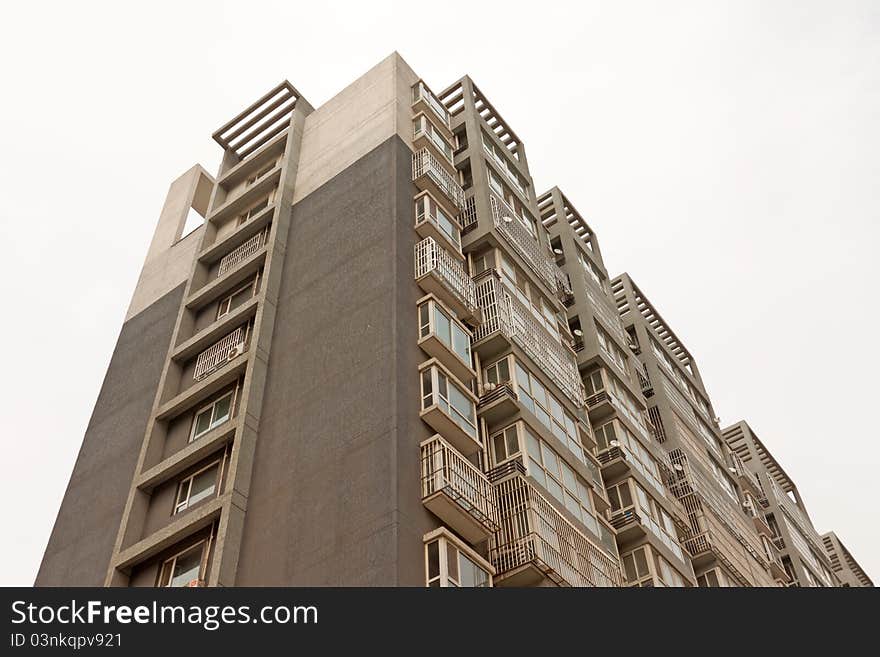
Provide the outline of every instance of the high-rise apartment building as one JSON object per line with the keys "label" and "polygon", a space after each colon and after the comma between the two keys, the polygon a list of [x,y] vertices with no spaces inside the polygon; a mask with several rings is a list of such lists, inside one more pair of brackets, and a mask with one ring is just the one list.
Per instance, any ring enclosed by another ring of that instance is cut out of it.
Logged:
{"label": "high-rise apartment building", "polygon": [[[510,586],[768,586],[809,581],[785,563],[756,472],[717,421],[693,358],[629,276],[609,277],[595,233],[559,188],[536,194],[523,143],[469,76],[436,93],[395,53],[316,110],[286,81],[270,91],[213,133],[224,154],[216,178],[197,165],[172,184],[39,572],[37,585],[183,586],[310,585]],[[205,218],[201,227],[183,234],[193,210]],[[788,509],[769,506],[779,519]]]}

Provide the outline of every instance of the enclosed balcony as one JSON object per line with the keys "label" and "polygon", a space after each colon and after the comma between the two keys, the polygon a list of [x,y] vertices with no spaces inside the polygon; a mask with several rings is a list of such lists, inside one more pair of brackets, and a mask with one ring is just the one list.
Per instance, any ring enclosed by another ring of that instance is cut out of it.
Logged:
{"label": "enclosed balcony", "polygon": [[498,530],[494,488],[485,475],[438,434],[421,443],[422,500],[425,507],[470,543],[477,543],[489,538],[491,534]]}
{"label": "enclosed balcony", "polygon": [[412,155],[413,181],[420,190],[429,192],[438,199],[444,198],[456,213],[464,207],[465,202],[463,190],[456,179],[429,149],[423,148]]}
{"label": "enclosed balcony", "polygon": [[428,192],[423,192],[415,198],[415,231],[423,238],[430,237],[443,246],[456,258],[465,259],[461,252],[461,231],[458,222],[442,208]]}
{"label": "enclosed balcony", "polygon": [[432,294],[439,299],[457,315],[459,319],[465,320],[473,318],[478,310],[475,293],[475,285],[466,272],[462,263],[439,245],[434,238],[428,237],[415,244],[415,280],[426,293]]}
{"label": "enclosed balcony", "polygon": [[434,358],[420,365],[421,399],[421,410],[420,417],[459,451],[466,456],[471,456],[482,449],[477,426],[476,408],[477,398]]}
{"label": "enclosed balcony", "polygon": [[471,344],[471,332],[442,304],[435,298],[429,295],[419,301],[419,339],[418,344],[422,350],[439,361],[462,382],[469,383],[476,375],[472,365]]}
{"label": "enclosed balcony", "polygon": [[447,170],[454,174],[455,170],[453,162],[453,148],[447,138],[425,114],[421,113],[413,119],[413,145],[415,150],[426,148],[433,150]]}
{"label": "enclosed balcony", "polygon": [[450,115],[447,109],[437,98],[424,82],[420,80],[412,88],[412,106],[414,114],[420,111],[430,111],[439,121],[443,127],[448,131],[450,130]]}
{"label": "enclosed balcony", "polygon": [[596,586],[621,586],[621,574],[618,560],[604,551],[588,539],[533,486],[529,483],[521,469],[514,469],[510,475],[495,484],[498,507],[500,529],[492,539],[490,555],[497,572],[496,586],[527,586],[549,581],[559,586],[591,587]]}
{"label": "enclosed balcony", "polygon": [[487,352],[500,351],[500,346],[495,343],[499,339],[516,343],[547,376],[579,407],[583,402],[583,389],[574,352],[563,344],[558,336],[551,335],[537,320],[529,309],[514,295],[507,290],[495,270],[486,270],[476,280],[476,301],[482,312],[483,322],[474,334],[474,349],[478,350],[482,342]]}

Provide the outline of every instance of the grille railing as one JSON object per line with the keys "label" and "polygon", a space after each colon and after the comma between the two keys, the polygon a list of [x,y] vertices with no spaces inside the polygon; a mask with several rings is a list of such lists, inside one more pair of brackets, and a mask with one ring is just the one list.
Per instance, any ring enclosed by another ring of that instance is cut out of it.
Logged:
{"label": "grille railing", "polygon": [[434,183],[449,199],[456,209],[461,209],[465,202],[463,189],[448,171],[444,168],[433,154],[426,147],[412,155],[413,182],[423,176],[429,177]]}
{"label": "grille railing", "polygon": [[467,307],[470,313],[476,311],[477,307],[474,283],[467,274],[461,262],[436,243],[432,237],[428,237],[415,244],[415,278],[418,279],[432,272],[438,277],[463,305]]}
{"label": "grille railing", "polygon": [[219,368],[231,359],[229,354],[233,348],[244,344],[244,330],[239,327],[200,353],[197,358],[193,378],[197,381],[204,378]]}
{"label": "grille railing", "polygon": [[497,512],[494,488],[485,475],[467,460],[439,435],[421,445],[422,497],[426,498],[439,491],[443,492],[490,532],[498,531]]}
{"label": "grille railing", "polygon": [[259,251],[265,242],[267,231],[263,230],[224,256],[220,261],[218,272],[219,277],[250,257]]}
{"label": "grille railing", "polygon": [[563,345],[561,341],[546,331],[519,299],[505,289],[499,275],[493,270],[488,270],[478,278],[476,285],[476,301],[483,313],[483,322],[474,334],[474,343],[498,330],[518,344],[529,356],[558,386],[578,406],[582,405],[584,396],[583,389],[574,353]]}
{"label": "grille railing", "polygon": [[557,290],[556,265],[544,254],[538,241],[519,220],[514,210],[503,200],[494,194],[490,194],[490,204],[494,226],[522,258],[533,272],[552,290]]}
{"label": "grille railing", "polygon": [[621,586],[622,579],[619,562],[591,542],[519,473],[495,483],[500,528],[493,538],[490,553],[493,564],[500,575],[526,565],[534,565],[550,579],[563,586],[587,587],[596,586]]}

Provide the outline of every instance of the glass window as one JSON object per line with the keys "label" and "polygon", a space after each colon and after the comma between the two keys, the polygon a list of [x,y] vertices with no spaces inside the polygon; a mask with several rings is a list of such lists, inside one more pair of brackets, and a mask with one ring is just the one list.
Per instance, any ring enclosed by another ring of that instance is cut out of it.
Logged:
{"label": "glass window", "polygon": [[231,418],[234,395],[234,391],[231,391],[210,404],[197,411],[194,419],[190,442],[200,437]]}
{"label": "glass window", "polygon": [[219,463],[216,463],[179,482],[177,500],[175,507],[174,513],[179,513],[194,504],[213,495],[216,488],[217,478],[219,471]]}
{"label": "glass window", "polygon": [[200,579],[202,561],[205,544],[203,541],[167,560],[163,564],[160,576],[159,587],[185,587]]}

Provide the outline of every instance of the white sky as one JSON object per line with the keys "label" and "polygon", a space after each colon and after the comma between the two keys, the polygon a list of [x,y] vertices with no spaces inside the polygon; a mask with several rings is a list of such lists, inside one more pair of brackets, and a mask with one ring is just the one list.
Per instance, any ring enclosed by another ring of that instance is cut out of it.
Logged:
{"label": "white sky", "polygon": [[16,3],[0,21],[0,123],[3,127],[0,288],[7,305],[0,331],[7,374],[0,382],[3,445],[0,479],[4,531],[0,584],[30,585],[36,573],[170,181],[198,161],[215,172],[221,151],[209,134],[284,77],[316,107],[396,48],[436,90],[469,73],[524,142],[538,191],[558,183],[598,233],[611,274],[628,270],[694,354],[724,425],[745,417],[796,481],[819,531],[835,529],[875,581],[880,580],[880,534],[877,530],[880,469],[875,388],[880,366],[876,340],[880,181],[880,4],[873,2],[551,2],[337,3],[141,2],[139,12],[122,3]]}

